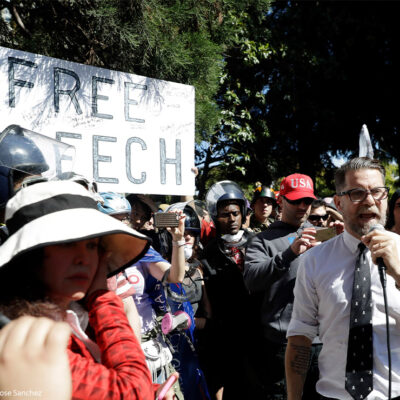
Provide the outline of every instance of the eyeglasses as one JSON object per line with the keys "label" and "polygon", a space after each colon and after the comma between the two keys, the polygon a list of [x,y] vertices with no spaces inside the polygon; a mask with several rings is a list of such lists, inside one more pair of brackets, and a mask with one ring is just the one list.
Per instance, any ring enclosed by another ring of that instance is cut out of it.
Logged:
{"label": "eyeglasses", "polygon": [[295,205],[299,205],[304,202],[307,206],[311,205],[314,199],[312,198],[307,198],[309,197],[302,198],[295,200],[290,200],[285,197],[284,197],[286,201],[290,204]]}
{"label": "eyeglasses", "polygon": [[329,215],[327,214],[323,215],[309,215],[308,219],[312,221],[317,221],[321,219],[324,221],[326,221],[329,217]]}
{"label": "eyeglasses", "polygon": [[362,188],[357,188],[346,191],[345,191],[338,193],[338,196],[341,196],[348,195],[351,201],[356,203],[361,202],[365,200],[370,193],[374,200],[383,200],[387,198],[389,189],[388,187],[377,187],[370,190],[360,189]]}

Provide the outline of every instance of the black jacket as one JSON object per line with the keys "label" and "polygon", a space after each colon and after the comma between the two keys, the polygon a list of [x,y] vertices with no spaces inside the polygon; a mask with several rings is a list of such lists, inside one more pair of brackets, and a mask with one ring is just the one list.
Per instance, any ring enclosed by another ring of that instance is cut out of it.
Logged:
{"label": "black jacket", "polygon": [[[211,304],[212,314],[212,319],[206,322],[205,329],[198,331],[199,354],[209,387],[212,394],[222,386],[224,387],[224,399],[255,398],[252,394],[255,372],[250,356],[257,354],[251,347],[254,342],[254,332],[260,329],[254,330],[254,325],[259,323],[258,315],[252,315],[254,309],[251,305],[251,297],[244,283],[242,271],[234,261],[226,254],[223,240],[218,237],[209,242],[204,250],[200,261],[203,266],[204,284]],[[245,230],[244,237],[245,241],[241,250],[245,252],[247,245],[247,240],[254,234]]]}
{"label": "black jacket", "polygon": [[[201,257],[201,262],[203,266],[204,281],[210,303],[212,308],[213,320],[219,322],[219,324],[230,326],[230,330],[233,322],[236,318],[242,319],[244,314],[249,312],[249,292],[244,283],[242,272],[233,260],[228,256],[224,250],[224,243],[222,239],[218,237],[212,240],[205,248]],[[245,253],[248,241],[254,234],[246,230],[242,238],[246,240],[241,249],[243,253]]]}
{"label": "black jacket", "polygon": [[[244,272],[244,279],[246,286],[251,293],[263,293],[261,316],[261,322],[263,326],[264,337],[271,341],[279,343],[285,343],[287,329],[292,313],[294,297],[293,292],[298,265],[299,257],[294,254],[290,247],[297,234],[299,228],[277,220],[267,230],[256,235],[248,246],[246,253]],[[301,228],[313,226],[312,225],[307,222]]]}

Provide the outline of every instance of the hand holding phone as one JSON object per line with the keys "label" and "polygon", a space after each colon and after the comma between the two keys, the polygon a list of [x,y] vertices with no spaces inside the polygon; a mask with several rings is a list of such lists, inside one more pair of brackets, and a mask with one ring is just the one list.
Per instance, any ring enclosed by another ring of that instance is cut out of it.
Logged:
{"label": "hand holding phone", "polygon": [[177,227],[179,226],[179,219],[180,219],[178,215],[174,213],[162,212],[158,212],[153,215],[154,221],[154,225],[156,228]]}
{"label": "hand holding phone", "polygon": [[317,228],[315,237],[317,241],[323,242],[330,239],[336,235],[336,231],[334,228],[330,227],[325,227],[327,228]]}

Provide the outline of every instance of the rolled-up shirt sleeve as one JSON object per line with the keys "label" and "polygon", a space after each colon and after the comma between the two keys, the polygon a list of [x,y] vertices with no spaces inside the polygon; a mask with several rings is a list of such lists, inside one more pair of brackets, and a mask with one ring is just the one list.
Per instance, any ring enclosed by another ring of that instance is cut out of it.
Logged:
{"label": "rolled-up shirt sleeve", "polygon": [[309,256],[312,254],[305,254],[300,258],[299,267],[297,273],[294,291],[294,306],[290,323],[287,332],[287,337],[300,335],[308,338],[312,341],[318,334],[319,329],[317,315],[318,317],[318,298],[312,276],[312,272],[314,269],[315,258]]}

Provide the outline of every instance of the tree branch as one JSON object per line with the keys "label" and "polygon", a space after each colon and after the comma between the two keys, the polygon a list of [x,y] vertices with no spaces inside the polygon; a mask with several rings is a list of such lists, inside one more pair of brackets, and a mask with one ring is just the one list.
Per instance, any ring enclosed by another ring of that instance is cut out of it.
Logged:
{"label": "tree branch", "polygon": [[25,35],[30,37],[31,35],[30,31],[26,28],[17,10],[16,6],[12,4],[11,6],[11,10],[10,10],[20,28],[21,28]]}

